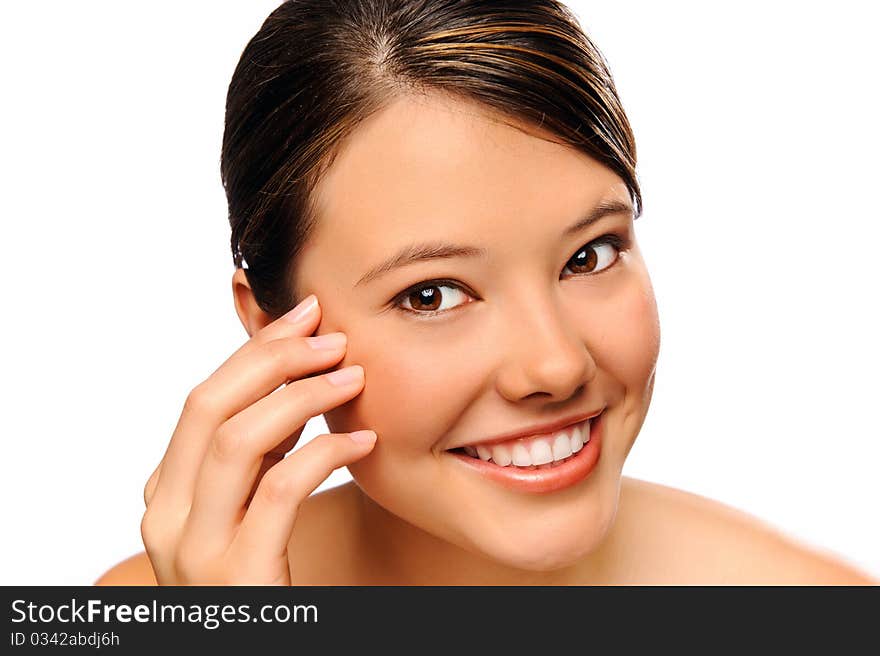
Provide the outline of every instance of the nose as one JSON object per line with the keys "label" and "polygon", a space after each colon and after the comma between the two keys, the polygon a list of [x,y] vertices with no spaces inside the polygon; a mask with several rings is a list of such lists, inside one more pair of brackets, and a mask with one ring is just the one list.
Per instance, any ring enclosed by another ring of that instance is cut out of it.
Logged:
{"label": "nose", "polygon": [[536,304],[532,295],[527,306],[519,304],[512,308],[512,316],[505,316],[503,321],[506,338],[498,341],[506,345],[501,354],[501,364],[497,371],[496,386],[499,393],[511,402],[520,402],[531,397],[553,402],[563,402],[582,392],[582,388],[593,380],[596,374],[597,366],[585,342],[578,332],[574,317],[568,314],[557,299],[544,299]]}

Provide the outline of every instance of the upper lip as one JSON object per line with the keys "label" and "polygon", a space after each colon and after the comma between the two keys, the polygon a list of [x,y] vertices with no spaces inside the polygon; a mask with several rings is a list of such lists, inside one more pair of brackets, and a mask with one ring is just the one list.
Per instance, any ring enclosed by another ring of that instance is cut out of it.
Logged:
{"label": "upper lip", "polygon": [[478,439],[468,442],[460,444],[453,448],[459,448],[465,446],[486,445],[490,445],[518,438],[529,437],[536,435],[552,433],[556,431],[598,416],[605,409],[595,411],[561,419],[551,423],[533,425],[520,429],[514,430],[498,435],[482,439]]}

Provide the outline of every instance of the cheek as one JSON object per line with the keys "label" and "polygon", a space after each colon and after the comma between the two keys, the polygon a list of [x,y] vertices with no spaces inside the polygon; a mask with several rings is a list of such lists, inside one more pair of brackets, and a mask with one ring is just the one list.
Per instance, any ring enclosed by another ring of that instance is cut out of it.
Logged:
{"label": "cheek", "polygon": [[[431,491],[443,485],[442,471],[431,452],[460,419],[463,403],[474,395],[473,381],[478,380],[481,367],[471,360],[450,356],[456,350],[448,344],[439,347],[433,342],[420,340],[412,332],[405,337],[383,335],[383,340],[364,335],[351,335],[350,342],[357,345],[345,358],[364,366],[366,381],[364,390],[350,402],[324,414],[332,432],[368,428],[377,431],[379,440],[369,456],[348,465],[348,470],[362,488],[377,502],[410,518],[430,513]],[[463,370],[462,362],[467,363],[467,371]]]}
{"label": "cheek", "polygon": [[363,394],[364,411],[369,414],[369,419],[392,430],[405,432],[411,442],[423,445],[433,443],[445,432],[444,409],[450,405],[454,387],[450,383],[457,375],[452,359],[438,354],[438,357],[426,357],[423,350],[398,343],[398,347],[392,351],[371,354],[372,363],[368,364],[374,372],[374,387]]}
{"label": "cheek", "polygon": [[457,420],[456,400],[461,398],[463,382],[469,375],[461,369],[461,357],[453,357],[448,344],[439,350],[436,344],[430,342],[423,344],[412,334],[396,337],[383,334],[379,340],[376,335],[349,332],[351,347],[342,365],[357,363],[364,367],[366,379],[364,390],[350,402],[324,414],[329,426],[333,432],[366,428],[376,430],[385,444],[392,446],[398,455],[423,453],[440,439]]}
{"label": "cheek", "polygon": [[596,313],[584,318],[585,325],[595,325],[599,330],[587,340],[598,365],[630,390],[636,391],[650,386],[659,355],[660,343],[660,329],[658,312],[652,287],[646,272],[642,271],[629,282],[626,287],[614,295],[613,302],[608,303],[601,313],[601,322],[597,322]]}

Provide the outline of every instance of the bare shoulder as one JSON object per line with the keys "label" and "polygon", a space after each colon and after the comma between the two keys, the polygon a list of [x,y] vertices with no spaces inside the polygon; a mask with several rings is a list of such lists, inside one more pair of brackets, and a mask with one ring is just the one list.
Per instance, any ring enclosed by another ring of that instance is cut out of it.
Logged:
{"label": "bare shoulder", "polygon": [[146,552],[141,552],[124,560],[107,571],[93,584],[97,586],[158,586],[153,569]]}
{"label": "bare shoulder", "polygon": [[[293,585],[323,584],[327,581],[345,580],[348,571],[339,566],[338,558],[347,545],[342,531],[352,523],[346,519],[351,517],[350,509],[353,501],[352,484],[350,483],[311,495],[300,506],[295,529],[288,548],[292,569]],[[109,569],[95,581],[94,586],[154,586],[158,585],[150,560],[144,551],[127,558]]]}
{"label": "bare shoulder", "polygon": [[832,552],[804,544],[761,519],[723,503],[698,494],[625,476],[621,492],[621,518],[652,555],[644,561],[653,563],[649,571],[634,573],[634,578],[650,578],[665,584],[753,585],[878,585],[877,581]]}

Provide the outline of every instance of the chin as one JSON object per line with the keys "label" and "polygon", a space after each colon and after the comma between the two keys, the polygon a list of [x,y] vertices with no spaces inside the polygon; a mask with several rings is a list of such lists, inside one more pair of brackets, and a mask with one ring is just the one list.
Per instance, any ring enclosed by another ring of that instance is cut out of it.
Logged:
{"label": "chin", "polygon": [[562,525],[555,525],[551,522],[543,523],[539,520],[526,527],[521,525],[516,527],[506,526],[493,533],[486,533],[486,527],[474,527],[471,543],[467,548],[505,566],[525,571],[544,573],[575,567],[601,546],[608,536],[616,511],[616,507],[598,508],[595,513],[584,513],[579,521],[569,516]]}
{"label": "chin", "polygon": [[413,474],[417,467],[400,465],[374,455],[347,467],[361,490],[382,508],[426,533],[456,546],[486,561],[485,566],[491,570],[494,564],[524,572],[547,573],[578,567],[606,541],[616,515],[619,497],[620,469],[610,439],[605,457],[588,478],[563,490],[548,494],[513,493],[508,489],[493,482],[474,477],[469,471],[446,465],[428,467],[407,479],[402,472]]}

